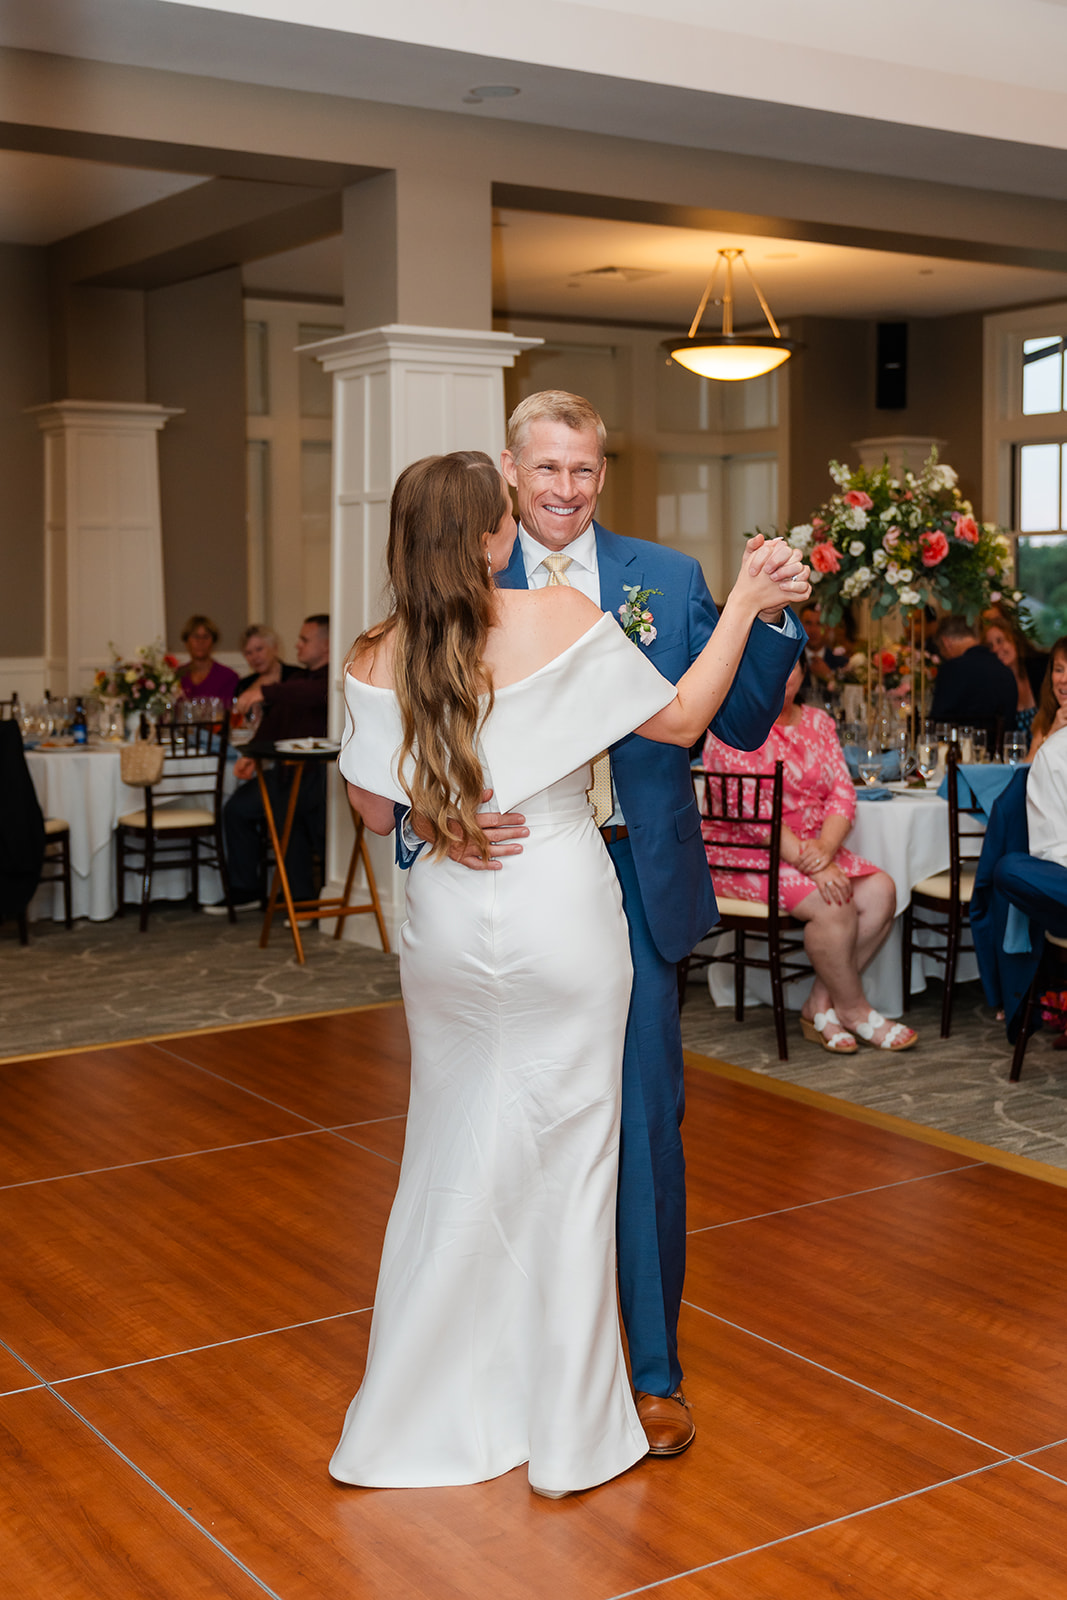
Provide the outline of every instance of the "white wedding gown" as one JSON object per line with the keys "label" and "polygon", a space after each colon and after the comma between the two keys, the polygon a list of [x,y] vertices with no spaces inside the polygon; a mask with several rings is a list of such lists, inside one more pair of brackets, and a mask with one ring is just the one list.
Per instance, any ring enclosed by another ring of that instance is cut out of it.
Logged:
{"label": "white wedding gown", "polygon": [[[500,810],[522,809],[530,835],[499,872],[479,872],[422,854],[408,874],[408,919],[401,933],[401,976],[412,1051],[410,1107],[399,1185],[386,1232],[363,1384],[351,1405],[329,1471],[340,1481],[367,1486],[447,1486],[487,1480],[528,1461],[530,1482],[550,1491],[588,1488],[626,1470],[648,1450],[628,1383],[618,1324],[614,1248],[620,1078],[632,970],[619,884],[586,799],[592,757],[673,699],[674,691],[606,615],[574,645],[531,677],[499,690],[482,739],[483,766]],[[360,787],[403,800],[395,769],[401,729],[394,696],[345,677],[349,723],[341,771]]]}

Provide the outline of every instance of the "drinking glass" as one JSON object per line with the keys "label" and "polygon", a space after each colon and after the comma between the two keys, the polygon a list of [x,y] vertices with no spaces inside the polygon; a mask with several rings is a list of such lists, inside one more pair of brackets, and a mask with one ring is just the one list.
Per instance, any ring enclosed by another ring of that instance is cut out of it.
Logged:
{"label": "drinking glass", "polygon": [[916,755],[918,770],[925,783],[929,784],[936,774],[939,761],[939,748],[937,738],[924,733],[916,745]]}
{"label": "drinking glass", "polygon": [[899,769],[899,777],[902,781],[913,775],[916,770],[916,754],[911,747],[908,730],[904,728],[897,731],[894,747],[898,757]]}
{"label": "drinking glass", "polygon": [[872,786],[878,783],[880,777],[883,757],[881,749],[878,743],[861,747],[859,759],[857,764],[860,777],[865,786]]}
{"label": "drinking glass", "polygon": [[1013,767],[1025,762],[1029,745],[1029,740],[1026,734],[1017,730],[1011,730],[1004,735],[1004,762]]}
{"label": "drinking glass", "polygon": [[978,728],[972,731],[973,759],[976,764],[985,764],[989,762],[988,741],[987,730]]}

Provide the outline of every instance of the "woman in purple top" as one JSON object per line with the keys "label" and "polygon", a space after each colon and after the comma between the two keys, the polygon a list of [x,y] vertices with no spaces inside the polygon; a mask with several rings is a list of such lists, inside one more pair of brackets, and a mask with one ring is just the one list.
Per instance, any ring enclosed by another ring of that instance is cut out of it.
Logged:
{"label": "woman in purple top", "polygon": [[186,623],[181,636],[189,652],[190,660],[178,668],[178,673],[184,698],[192,700],[217,698],[228,706],[234,697],[239,677],[233,669],[213,660],[212,653],[220,638],[219,629],[210,617],[202,614],[193,614]]}

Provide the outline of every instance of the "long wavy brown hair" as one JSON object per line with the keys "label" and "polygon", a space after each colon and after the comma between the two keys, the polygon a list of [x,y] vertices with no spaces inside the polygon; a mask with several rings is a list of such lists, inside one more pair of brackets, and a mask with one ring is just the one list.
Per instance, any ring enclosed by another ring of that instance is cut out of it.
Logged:
{"label": "long wavy brown hair", "polygon": [[1045,738],[1060,707],[1054,692],[1052,682],[1052,668],[1058,658],[1067,659],[1067,634],[1056,640],[1050,650],[1048,664],[1042,684],[1032,730],[1033,735]]}
{"label": "long wavy brown hair", "polygon": [[[355,640],[346,665],[393,632],[393,685],[402,713],[401,781],[413,807],[433,829],[432,853],[439,858],[459,838],[488,858],[488,842],[476,819],[485,783],[476,747],[480,728],[493,703],[492,682],[482,660],[491,619],[492,587],[483,536],[495,530],[510,507],[503,480],[490,458],[482,452],[470,451],[424,458],[407,467],[399,476],[391,500],[387,564],[393,603],[387,619]],[[410,783],[403,775],[412,758]]]}

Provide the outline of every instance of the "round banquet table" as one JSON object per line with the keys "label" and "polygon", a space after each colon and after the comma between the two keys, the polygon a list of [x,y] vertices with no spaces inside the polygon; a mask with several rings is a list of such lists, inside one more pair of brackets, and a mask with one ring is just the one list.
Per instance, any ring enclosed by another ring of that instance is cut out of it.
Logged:
{"label": "round banquet table", "polygon": [[[26,750],[28,767],[44,816],[62,818],[70,824],[72,916],[99,921],[110,919],[117,911],[117,892],[114,832],[119,816],[143,806],[143,790],[122,783],[118,745]],[[152,898],[183,899],[190,893],[188,872],[174,867],[153,872]],[[48,918],[63,920],[62,885],[49,882],[40,888],[28,908],[29,919]],[[201,867],[200,891],[204,903],[222,899],[221,883],[215,870]]]}
{"label": "round banquet table", "polygon": [[[912,887],[922,879],[949,867],[948,803],[930,790],[906,794],[895,794],[888,800],[857,802],[855,822],[845,841],[849,848],[886,871],[893,878],[897,893],[897,917],[888,938],[864,974],[864,989],[873,1006],[887,1016],[900,1016],[902,1008],[901,953],[901,914],[909,902]],[[722,963],[708,967],[709,992],[716,1006],[733,1006],[733,970]],[[746,1004],[770,1004],[769,974],[749,968],[746,972]],[[925,990],[928,964],[930,974],[939,976],[943,968],[932,960],[926,963],[918,951],[913,958],[912,994]],[[801,978],[785,986],[786,1006],[797,1011],[810,991],[811,978]],[[957,974],[959,982],[978,977],[978,969],[973,953],[960,955]],[[706,949],[729,949],[732,934],[707,941]]]}

